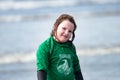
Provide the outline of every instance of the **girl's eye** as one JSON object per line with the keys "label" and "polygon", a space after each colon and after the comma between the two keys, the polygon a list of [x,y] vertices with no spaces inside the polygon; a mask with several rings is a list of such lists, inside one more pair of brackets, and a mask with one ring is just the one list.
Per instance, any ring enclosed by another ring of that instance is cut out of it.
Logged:
{"label": "girl's eye", "polygon": [[69,33],[72,33],[72,31],[69,31]]}
{"label": "girl's eye", "polygon": [[63,28],[63,30],[66,30],[66,28]]}
{"label": "girl's eye", "polygon": [[68,31],[71,33],[73,31]]}

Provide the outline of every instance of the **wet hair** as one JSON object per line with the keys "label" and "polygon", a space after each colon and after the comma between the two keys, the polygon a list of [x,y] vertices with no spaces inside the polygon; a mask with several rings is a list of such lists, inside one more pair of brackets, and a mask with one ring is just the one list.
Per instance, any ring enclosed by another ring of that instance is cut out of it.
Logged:
{"label": "wet hair", "polygon": [[77,27],[77,26],[74,19],[71,15],[65,14],[63,14],[59,16],[56,20],[54,24],[53,29],[51,33],[52,36],[57,36],[55,35],[58,27],[60,23],[64,21],[65,20],[67,20],[74,24],[74,28],[71,40],[71,42],[74,40],[75,36],[75,31]]}

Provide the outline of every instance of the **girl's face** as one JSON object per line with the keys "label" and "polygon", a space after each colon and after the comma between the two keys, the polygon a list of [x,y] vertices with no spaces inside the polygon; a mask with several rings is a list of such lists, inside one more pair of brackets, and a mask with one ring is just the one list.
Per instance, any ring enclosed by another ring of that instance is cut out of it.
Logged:
{"label": "girl's face", "polygon": [[67,20],[65,20],[61,22],[58,26],[56,33],[56,40],[59,42],[63,43],[69,40],[71,37],[73,33],[74,29],[74,24]]}

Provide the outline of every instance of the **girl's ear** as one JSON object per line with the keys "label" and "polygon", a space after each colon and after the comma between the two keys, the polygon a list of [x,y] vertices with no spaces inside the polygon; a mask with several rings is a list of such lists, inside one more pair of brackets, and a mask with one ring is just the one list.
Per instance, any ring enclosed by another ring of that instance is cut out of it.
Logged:
{"label": "girl's ear", "polygon": [[69,40],[70,41],[72,41],[73,36],[73,32]]}

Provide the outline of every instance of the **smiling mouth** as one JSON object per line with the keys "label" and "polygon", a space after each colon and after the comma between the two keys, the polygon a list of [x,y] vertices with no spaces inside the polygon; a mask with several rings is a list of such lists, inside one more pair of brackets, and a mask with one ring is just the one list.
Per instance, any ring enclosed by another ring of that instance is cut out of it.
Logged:
{"label": "smiling mouth", "polygon": [[69,37],[65,35],[61,35],[65,38],[67,38]]}

